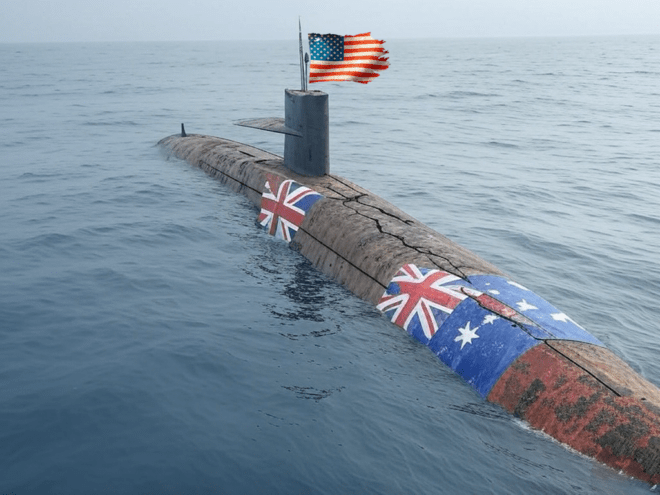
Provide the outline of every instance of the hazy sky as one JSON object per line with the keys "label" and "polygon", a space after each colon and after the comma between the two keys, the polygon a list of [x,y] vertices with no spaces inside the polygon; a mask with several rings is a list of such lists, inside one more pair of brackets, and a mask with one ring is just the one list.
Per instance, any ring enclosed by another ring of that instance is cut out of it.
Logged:
{"label": "hazy sky", "polygon": [[297,37],[297,22],[299,14],[303,21],[303,31],[343,34],[356,34],[370,30],[376,38],[541,36],[636,34],[660,34],[660,0],[334,0],[330,1],[296,0],[0,0],[0,42],[101,41],[223,40],[228,39],[293,39]]}

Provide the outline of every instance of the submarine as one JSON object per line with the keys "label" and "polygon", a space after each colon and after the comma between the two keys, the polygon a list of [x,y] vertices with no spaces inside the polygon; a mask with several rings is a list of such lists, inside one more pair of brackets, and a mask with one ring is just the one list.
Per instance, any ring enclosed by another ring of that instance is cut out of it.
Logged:
{"label": "submarine", "polygon": [[181,132],[162,139],[158,143],[167,153],[200,168],[234,190],[248,197],[258,210],[256,221],[269,233],[306,257],[316,268],[374,306],[388,319],[433,353],[471,386],[480,396],[569,447],[612,468],[653,485],[660,483],[660,388],[645,379],[565,313],[488,262],[350,180],[330,173],[328,95],[320,91],[308,91],[304,85],[302,90],[285,90],[285,117],[244,120],[236,124],[284,134],[284,157],[242,143],[213,136],[186,133],[182,123]]}

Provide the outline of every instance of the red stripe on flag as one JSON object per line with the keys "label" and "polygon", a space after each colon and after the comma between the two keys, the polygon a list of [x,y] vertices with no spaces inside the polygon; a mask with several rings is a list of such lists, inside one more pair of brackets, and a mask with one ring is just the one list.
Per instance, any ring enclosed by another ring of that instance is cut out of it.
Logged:
{"label": "red stripe on flag", "polygon": [[317,82],[325,78],[325,80],[331,80],[332,78],[343,77],[359,77],[372,78],[379,77],[379,74],[371,73],[360,72],[350,71],[341,71],[343,72],[338,72],[319,75],[313,77],[317,79],[313,82]]}
{"label": "red stripe on flag", "polygon": [[386,57],[381,57],[377,55],[366,55],[364,56],[348,56],[344,57],[344,61],[359,60],[373,60],[387,62],[388,58]]}
{"label": "red stripe on flag", "polygon": [[364,64],[355,64],[347,65],[343,64],[323,65],[314,67],[321,70],[334,69],[359,68],[366,68],[376,70],[382,70],[387,68],[387,66],[372,64],[362,63]]}
{"label": "red stripe on flag", "polygon": [[372,39],[365,39],[367,40],[362,40],[344,41],[344,45],[365,45],[376,44],[380,44],[384,43],[384,42]]}
{"label": "red stripe on flag", "polygon": [[384,49],[379,47],[374,47],[366,49],[362,48],[346,48],[344,49],[344,53],[366,53],[375,52],[386,53]]}

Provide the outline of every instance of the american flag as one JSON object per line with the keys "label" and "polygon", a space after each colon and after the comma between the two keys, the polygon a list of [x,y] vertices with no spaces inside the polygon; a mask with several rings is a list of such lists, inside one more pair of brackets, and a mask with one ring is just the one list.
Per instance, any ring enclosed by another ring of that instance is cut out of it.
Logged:
{"label": "american flag", "polygon": [[459,291],[459,287],[450,285],[461,279],[448,273],[435,269],[420,268],[413,264],[405,264],[393,278],[386,291],[379,301],[377,308],[390,317],[392,322],[403,328],[409,333],[422,342],[427,343],[437,331],[441,324],[461,301],[468,296]]}
{"label": "american flag", "polygon": [[310,82],[335,81],[353,81],[365,84],[379,76],[379,71],[387,69],[389,65],[388,58],[382,56],[388,53],[382,46],[384,41],[374,39],[369,32],[353,36],[347,35],[324,34],[310,33],[308,36],[311,59],[309,74]]}
{"label": "american flag", "polygon": [[286,241],[290,242],[302,223],[306,213],[314,203],[324,196],[311,189],[301,185],[292,180],[284,180],[273,174],[269,174],[261,200],[261,210],[257,221],[268,230],[270,234]]}

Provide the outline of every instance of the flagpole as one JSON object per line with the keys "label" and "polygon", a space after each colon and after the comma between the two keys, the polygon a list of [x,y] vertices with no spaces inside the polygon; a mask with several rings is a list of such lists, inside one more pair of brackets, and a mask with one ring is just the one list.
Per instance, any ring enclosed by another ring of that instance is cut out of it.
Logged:
{"label": "flagpole", "polygon": [[299,53],[300,59],[301,81],[301,91],[306,91],[305,70],[303,54],[302,34],[300,16],[299,17]]}
{"label": "flagpole", "polygon": [[304,73],[305,91],[307,91],[308,85],[308,70],[309,72],[308,66],[310,58],[308,52],[305,52],[304,59]]}

